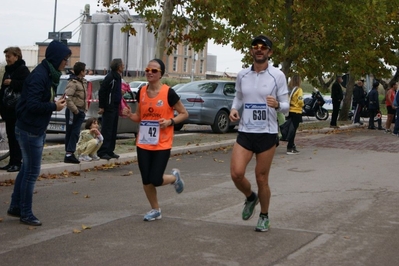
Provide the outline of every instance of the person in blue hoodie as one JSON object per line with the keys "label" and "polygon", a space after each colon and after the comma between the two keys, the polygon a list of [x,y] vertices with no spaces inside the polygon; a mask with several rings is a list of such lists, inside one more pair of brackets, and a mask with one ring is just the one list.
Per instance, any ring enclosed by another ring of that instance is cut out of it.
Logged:
{"label": "person in blue hoodie", "polygon": [[52,112],[62,110],[66,105],[66,100],[63,98],[54,101],[58,84],[62,73],[71,55],[71,50],[63,43],[56,41],[52,41],[48,46],[45,53],[45,58],[29,75],[25,81],[22,90],[21,96],[17,104],[16,109],[17,120],[15,128],[15,134],[21,149],[22,155],[22,163],[21,168],[16,178],[9,208],[7,214],[11,216],[20,218],[21,223],[33,226],[38,226],[42,225],[41,221],[35,217],[32,211],[32,202],[35,183],[40,173],[42,154],[46,136],[46,130],[49,123]]}

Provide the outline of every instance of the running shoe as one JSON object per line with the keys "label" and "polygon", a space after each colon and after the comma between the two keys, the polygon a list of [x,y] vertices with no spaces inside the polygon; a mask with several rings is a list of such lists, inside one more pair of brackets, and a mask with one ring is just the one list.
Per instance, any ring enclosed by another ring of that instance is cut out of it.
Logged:
{"label": "running shoe", "polygon": [[173,169],[172,170],[172,176],[173,174],[176,178],[176,180],[173,184],[175,188],[176,192],[176,193],[180,194],[184,189],[184,182],[181,177],[179,169],[175,169],[177,168]]}
{"label": "running shoe", "polygon": [[96,160],[100,160],[100,157],[95,154],[89,156],[93,159],[92,160],[98,161]]}
{"label": "running shoe", "polygon": [[150,211],[145,214],[147,215],[145,215],[143,220],[146,221],[152,221],[157,220],[162,218],[161,209],[157,210],[155,209],[154,209],[150,210]]}
{"label": "running shoe", "polygon": [[296,155],[300,153],[297,149],[296,151],[296,148],[292,148],[294,149],[287,149],[287,154],[290,155]]}
{"label": "running shoe", "polygon": [[92,161],[92,158],[87,155],[80,155],[79,157],[79,161],[83,161],[87,162]]}
{"label": "running shoe", "polygon": [[244,204],[244,207],[242,213],[242,219],[244,220],[248,220],[252,218],[254,213],[255,206],[259,203],[259,199],[256,193],[255,194],[256,197],[254,201],[250,201],[246,200]]}
{"label": "running shoe", "polygon": [[255,231],[260,232],[264,232],[268,231],[270,226],[268,217],[264,216],[265,215],[260,215],[258,221],[257,225],[255,229]]}

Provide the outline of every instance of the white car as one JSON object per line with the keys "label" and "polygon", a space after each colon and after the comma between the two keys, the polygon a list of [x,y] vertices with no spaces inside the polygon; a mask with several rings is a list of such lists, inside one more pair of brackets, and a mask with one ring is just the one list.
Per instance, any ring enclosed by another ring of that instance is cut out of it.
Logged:
{"label": "white car", "polygon": [[140,88],[146,85],[147,85],[147,81],[133,81],[129,83],[131,91],[137,93]]}
{"label": "white car", "polygon": [[[98,118],[101,124],[101,115],[98,115],[99,106],[98,93],[102,82],[105,76],[101,75],[86,75],[85,78],[87,81],[87,93],[88,111],[85,120],[91,117],[95,117]],[[62,111],[54,111],[51,117],[50,122],[47,128],[47,133],[65,133],[66,129],[65,113],[66,107]],[[119,116],[119,119],[117,131],[118,134],[125,133],[138,133],[138,124],[127,118]],[[57,99],[63,95],[69,79],[70,75],[61,75],[60,82],[57,88],[56,99]],[[133,112],[137,108],[137,103],[133,96],[133,92],[129,92],[124,94],[123,96]],[[86,124],[82,123],[82,130]]]}

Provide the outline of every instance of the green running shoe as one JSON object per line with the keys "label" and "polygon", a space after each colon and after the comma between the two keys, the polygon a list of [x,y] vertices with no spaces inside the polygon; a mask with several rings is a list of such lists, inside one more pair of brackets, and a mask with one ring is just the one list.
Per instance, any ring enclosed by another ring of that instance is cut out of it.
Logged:
{"label": "green running shoe", "polygon": [[270,225],[268,217],[261,215],[260,214],[257,225],[255,229],[255,231],[260,232],[265,232],[269,230]]}
{"label": "green running shoe", "polygon": [[256,198],[255,199],[254,201],[250,201],[246,200],[244,206],[242,213],[242,219],[244,220],[248,220],[252,218],[254,213],[255,206],[259,203],[259,199],[257,194],[255,193]]}

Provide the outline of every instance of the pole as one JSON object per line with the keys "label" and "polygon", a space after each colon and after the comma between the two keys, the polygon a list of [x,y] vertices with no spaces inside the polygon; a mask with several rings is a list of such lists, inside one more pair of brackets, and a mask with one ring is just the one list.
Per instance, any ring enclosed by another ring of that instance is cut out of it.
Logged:
{"label": "pole", "polygon": [[56,28],[56,20],[57,6],[57,0],[55,0],[54,16],[53,28],[53,32],[55,32]]}

